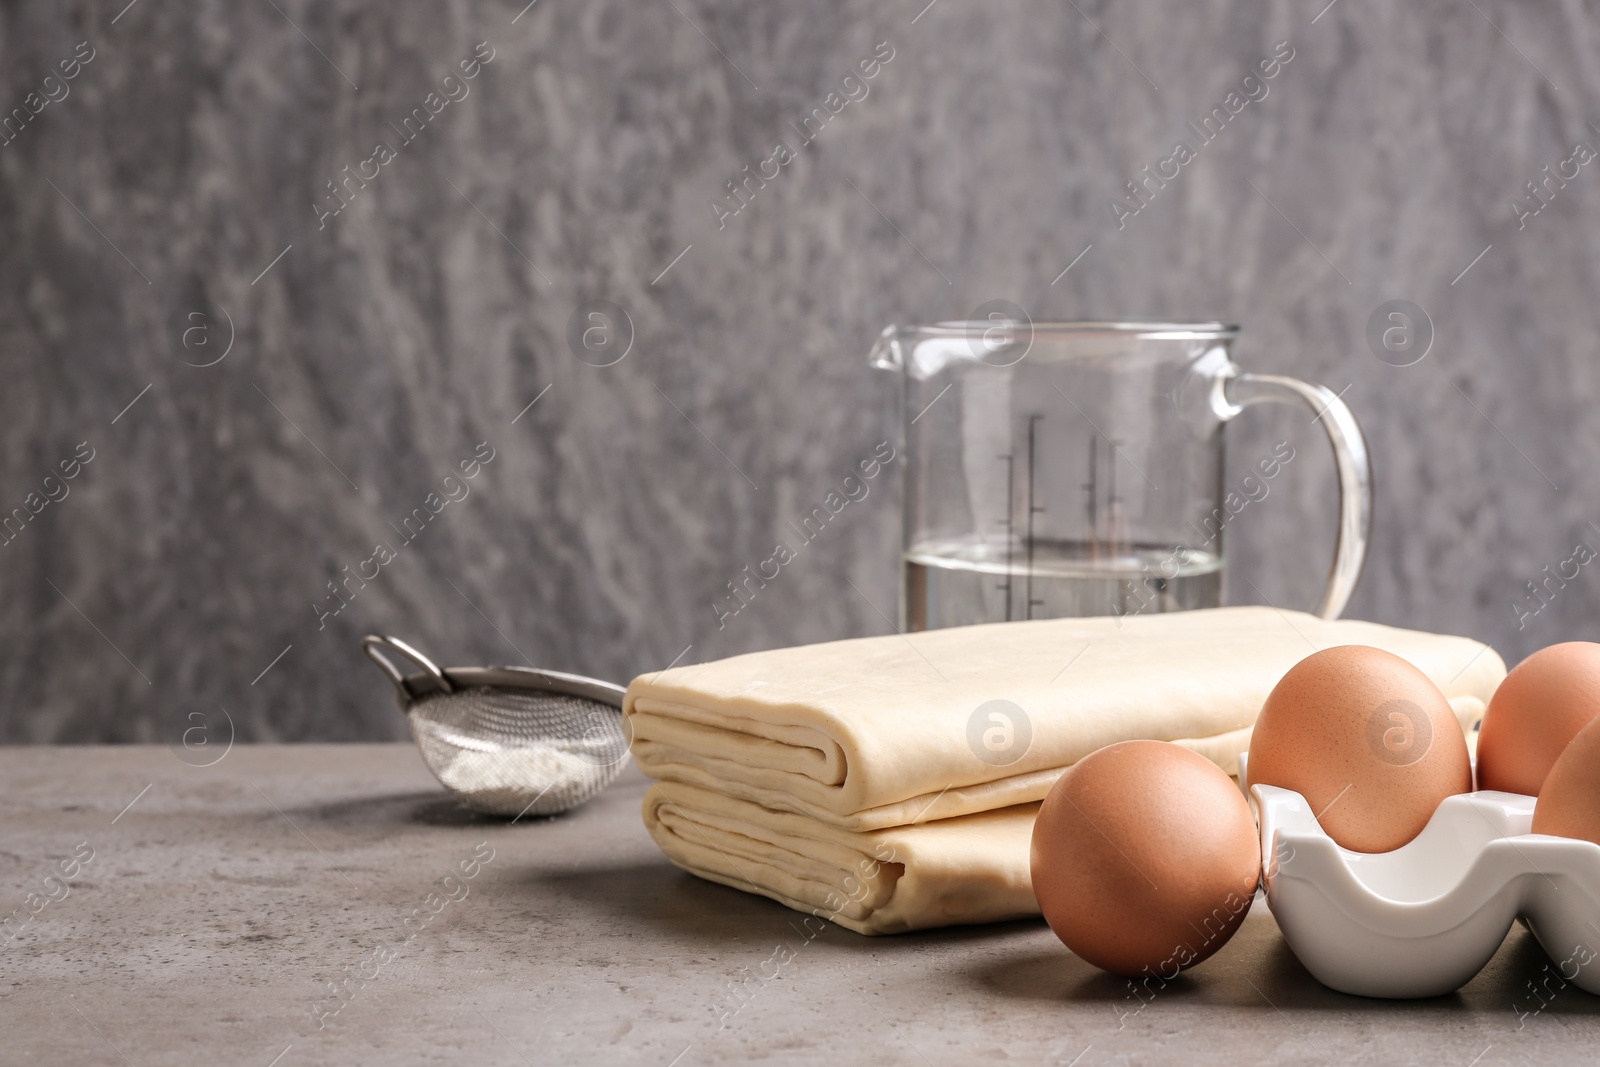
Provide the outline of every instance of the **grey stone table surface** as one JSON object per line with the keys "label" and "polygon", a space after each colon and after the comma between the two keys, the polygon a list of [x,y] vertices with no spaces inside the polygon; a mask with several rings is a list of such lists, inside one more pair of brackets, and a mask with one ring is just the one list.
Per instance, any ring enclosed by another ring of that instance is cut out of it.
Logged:
{"label": "grey stone table surface", "polygon": [[700,881],[670,866],[645,834],[637,811],[647,782],[632,769],[590,804],[563,817],[510,824],[469,815],[444,796],[409,745],[236,746],[210,767],[189,766],[165,747],[0,748],[0,887],[9,910],[0,976],[0,1060],[10,1063],[299,1065],[328,1063],[617,1064],[801,1063],[966,1064],[984,1062],[1087,1064],[1195,1063],[1500,1065],[1593,1062],[1600,999],[1559,983],[1533,939],[1517,926],[1491,964],[1458,995],[1417,1002],[1370,1001],[1325,990],[1300,967],[1259,900],[1236,938],[1215,957],[1154,994],[1135,993],[1068,953],[1039,920],[871,939],[830,926],[813,935],[798,914],[761,898]]}

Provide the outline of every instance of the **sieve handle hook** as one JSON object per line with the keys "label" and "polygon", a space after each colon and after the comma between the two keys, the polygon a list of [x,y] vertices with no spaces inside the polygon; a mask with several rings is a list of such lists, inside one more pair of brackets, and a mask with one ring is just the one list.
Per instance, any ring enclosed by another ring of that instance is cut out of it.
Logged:
{"label": "sieve handle hook", "polygon": [[416,697],[407,684],[405,676],[384,651],[392,649],[424,669],[445,693],[455,692],[455,687],[441,668],[425,655],[405,641],[389,635],[366,635],[361,642],[362,650],[392,682],[403,697],[408,701]]}

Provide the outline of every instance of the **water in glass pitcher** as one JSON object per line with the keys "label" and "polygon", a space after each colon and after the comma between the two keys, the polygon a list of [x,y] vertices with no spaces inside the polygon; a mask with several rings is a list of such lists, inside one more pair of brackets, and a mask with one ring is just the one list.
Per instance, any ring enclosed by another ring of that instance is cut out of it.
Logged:
{"label": "water in glass pitcher", "polygon": [[966,539],[916,544],[902,556],[904,628],[911,631],[988,622],[1107,615],[1123,616],[1210,607],[1220,604],[1222,559],[1212,552],[1182,546],[1125,544],[1113,550],[1103,542],[1037,540],[1030,542]]}

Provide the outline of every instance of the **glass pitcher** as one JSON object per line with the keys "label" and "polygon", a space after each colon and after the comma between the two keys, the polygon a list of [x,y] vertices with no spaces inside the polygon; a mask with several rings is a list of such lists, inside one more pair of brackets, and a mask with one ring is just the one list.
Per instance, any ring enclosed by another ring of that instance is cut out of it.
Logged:
{"label": "glass pitcher", "polygon": [[1292,378],[1243,373],[1230,357],[1239,327],[1225,323],[1099,322],[1036,323],[1007,319],[887,328],[868,356],[874,367],[899,372],[903,385],[905,479],[900,620],[907,631],[986,622],[1086,615],[1126,615],[1217,606],[1221,602],[1225,531],[1234,518],[1263,499],[1294,456],[1286,443],[1260,457],[1233,486],[1224,483],[1224,425],[1244,408],[1268,401],[1301,405],[1325,428],[1334,452],[1341,500],[1336,549],[1319,614],[1337,618],[1353,591],[1364,560],[1371,518],[1370,469],[1365,441],[1353,414],[1332,390]]}

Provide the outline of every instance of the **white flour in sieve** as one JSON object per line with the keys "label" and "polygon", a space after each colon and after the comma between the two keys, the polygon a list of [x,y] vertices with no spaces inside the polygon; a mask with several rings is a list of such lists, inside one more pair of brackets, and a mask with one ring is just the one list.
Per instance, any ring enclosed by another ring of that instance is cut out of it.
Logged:
{"label": "white flour in sieve", "polygon": [[608,770],[599,763],[594,754],[549,743],[538,742],[490,752],[463,750],[437,771],[437,777],[471,806],[501,814],[551,815],[574,805],[592,791],[596,777]]}

